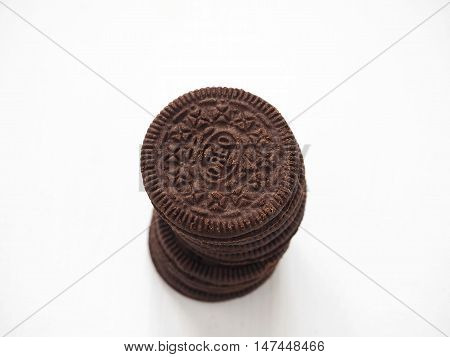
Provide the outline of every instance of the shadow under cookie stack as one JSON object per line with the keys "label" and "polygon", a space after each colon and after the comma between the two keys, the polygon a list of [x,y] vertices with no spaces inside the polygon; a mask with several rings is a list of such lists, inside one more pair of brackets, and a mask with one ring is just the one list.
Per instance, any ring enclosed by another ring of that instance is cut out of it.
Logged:
{"label": "shadow under cookie stack", "polygon": [[204,88],[186,94],[173,101],[151,123],[144,140],[141,153],[141,169],[145,188],[154,206],[149,233],[149,244],[152,259],[157,270],[164,280],[177,291],[192,298],[207,301],[220,301],[244,295],[258,287],[270,277],[280,259],[286,251],[303,218],[306,198],[306,185],[303,160],[298,143],[281,114],[272,106],[260,98],[240,89],[220,88]]}

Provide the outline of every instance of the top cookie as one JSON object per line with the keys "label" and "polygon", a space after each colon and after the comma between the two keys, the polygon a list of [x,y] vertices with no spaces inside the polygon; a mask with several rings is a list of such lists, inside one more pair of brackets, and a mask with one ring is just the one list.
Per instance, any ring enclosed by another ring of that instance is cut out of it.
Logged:
{"label": "top cookie", "polygon": [[234,237],[261,227],[279,214],[285,205],[299,181],[299,175],[304,175],[302,157],[297,143],[285,120],[275,108],[260,98],[242,90],[226,88],[204,88],[187,93],[170,103],[152,122],[145,137],[141,152],[141,169],[145,188],[156,210],[170,224],[189,233],[210,237]]}

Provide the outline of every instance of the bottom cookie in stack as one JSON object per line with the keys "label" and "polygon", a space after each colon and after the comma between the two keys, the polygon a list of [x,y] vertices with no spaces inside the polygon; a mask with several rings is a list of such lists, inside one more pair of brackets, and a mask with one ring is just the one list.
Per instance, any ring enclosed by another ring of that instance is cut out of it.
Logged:
{"label": "bottom cookie in stack", "polygon": [[[152,219],[149,236],[149,245],[152,259],[156,268],[165,281],[176,290],[187,296],[198,300],[209,301],[221,301],[245,295],[255,289],[267,280],[275,269],[277,263],[288,247],[290,239],[297,229],[298,224],[280,234],[280,239],[287,241],[281,249],[275,249],[273,253],[267,255],[263,261],[240,265],[229,265],[217,263],[210,259],[206,259],[194,253],[183,241],[178,238],[168,224],[154,212]],[[247,258],[243,256],[243,262]]]}

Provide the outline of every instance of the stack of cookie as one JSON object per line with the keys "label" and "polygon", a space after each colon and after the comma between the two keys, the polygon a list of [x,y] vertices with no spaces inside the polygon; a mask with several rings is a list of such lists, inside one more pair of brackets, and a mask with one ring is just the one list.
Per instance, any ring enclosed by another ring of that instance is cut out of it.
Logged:
{"label": "stack of cookie", "polygon": [[303,217],[306,197],[306,186],[303,161],[299,146],[285,120],[275,108],[260,98],[242,90],[225,88],[205,88],[185,94],[171,103],[157,116],[148,129],[141,152],[141,169],[145,188],[154,206],[149,239],[150,252],[156,268],[165,281],[181,293],[198,300],[217,301],[244,295],[263,283],[271,274],[287,248]]}

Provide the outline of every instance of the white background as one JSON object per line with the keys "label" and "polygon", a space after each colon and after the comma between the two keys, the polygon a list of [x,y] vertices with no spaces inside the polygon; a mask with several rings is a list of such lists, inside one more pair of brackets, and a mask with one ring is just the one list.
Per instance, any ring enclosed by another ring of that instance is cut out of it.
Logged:
{"label": "white background", "polygon": [[[450,331],[450,140],[450,10],[448,6],[290,124],[301,145],[310,145],[305,161],[310,192],[302,226],[448,335]],[[6,333],[149,225],[151,206],[146,193],[139,190],[139,148],[152,117],[114,89],[1,4],[0,13],[0,334]],[[439,8],[444,1],[206,1],[3,1],[10,7],[155,115],[171,100],[188,91],[207,86],[241,87],[271,102],[288,121]],[[282,335],[357,336],[441,336],[439,332],[304,231],[299,231],[273,277],[263,286],[246,297],[222,303],[209,304],[190,300],[173,291],[160,279],[149,259],[146,232],[10,333],[11,336],[262,336]]]}

